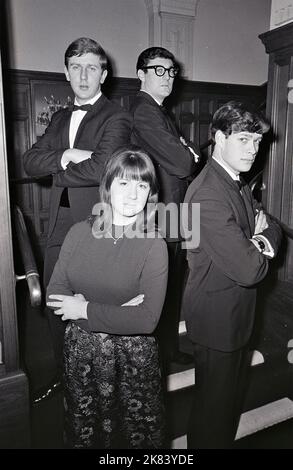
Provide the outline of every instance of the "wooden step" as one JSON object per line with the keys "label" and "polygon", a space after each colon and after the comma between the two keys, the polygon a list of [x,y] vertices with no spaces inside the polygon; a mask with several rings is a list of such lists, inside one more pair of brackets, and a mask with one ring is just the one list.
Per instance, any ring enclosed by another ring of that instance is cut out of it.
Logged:
{"label": "wooden step", "polygon": [[[293,418],[293,401],[286,397],[279,400],[246,412],[242,414],[240,420],[236,438],[237,440],[260,431],[269,427],[273,426],[289,419]],[[187,449],[187,438],[185,434],[173,440],[171,446],[172,449]]]}
{"label": "wooden step", "polygon": [[[167,390],[172,391],[179,390],[184,388],[193,386],[195,383],[194,369],[193,367],[186,370],[175,373],[167,375]],[[264,358],[262,354],[258,351],[254,351],[252,358],[251,366],[255,366],[264,363]],[[179,328],[179,332],[180,336],[186,335],[186,328],[185,321],[180,321]]]}

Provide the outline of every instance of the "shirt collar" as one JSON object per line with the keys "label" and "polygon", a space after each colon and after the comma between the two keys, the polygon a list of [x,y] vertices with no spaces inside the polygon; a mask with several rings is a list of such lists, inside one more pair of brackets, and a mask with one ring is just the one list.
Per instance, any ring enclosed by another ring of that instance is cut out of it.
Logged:
{"label": "shirt collar", "polygon": [[239,175],[235,175],[227,166],[226,164],[221,161],[219,161],[216,157],[212,156],[213,159],[229,174],[234,181],[240,181],[240,179]]}
{"label": "shirt collar", "polygon": [[147,94],[152,97],[153,100],[160,106],[162,106],[162,103],[161,103],[150,93],[144,90],[139,90],[142,92]]}
{"label": "shirt collar", "polygon": [[[99,98],[100,98],[102,94],[101,90],[99,93],[89,100],[84,103],[81,104],[89,104],[94,105]],[[76,99],[75,97],[74,104],[80,106],[80,102],[79,104]]]}

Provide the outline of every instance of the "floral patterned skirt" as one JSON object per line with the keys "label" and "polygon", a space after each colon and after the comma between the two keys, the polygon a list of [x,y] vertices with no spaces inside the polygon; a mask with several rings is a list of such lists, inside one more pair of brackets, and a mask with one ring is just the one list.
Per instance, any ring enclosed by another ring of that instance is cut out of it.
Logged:
{"label": "floral patterned skirt", "polygon": [[158,355],[158,348],[156,340],[153,336],[129,336],[107,335],[99,333],[88,333],[72,322],[66,327],[64,350],[66,412],[65,417],[65,425],[67,445],[72,448],[119,449],[129,449],[133,448],[142,449],[163,448],[165,443],[165,418],[162,388],[162,380]]}

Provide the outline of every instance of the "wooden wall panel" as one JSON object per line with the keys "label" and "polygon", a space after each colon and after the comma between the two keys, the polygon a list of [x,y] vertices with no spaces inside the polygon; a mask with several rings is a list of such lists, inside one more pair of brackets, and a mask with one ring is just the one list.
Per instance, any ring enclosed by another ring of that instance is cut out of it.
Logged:
{"label": "wooden wall panel", "polygon": [[29,411],[28,386],[27,378],[23,372],[20,372],[16,374],[8,374],[7,376],[0,378],[0,449],[26,449],[30,447],[30,434]]}
{"label": "wooden wall panel", "polygon": [[[265,204],[268,210],[286,225],[293,230],[292,202],[293,196],[293,117],[293,103],[289,103],[288,96],[288,90],[289,80],[293,80],[293,23],[292,23],[260,35],[269,56],[269,71],[267,105],[267,114],[271,122],[274,133],[274,139],[270,149],[264,172],[264,180],[266,187],[263,195]],[[278,274],[279,280],[293,282],[293,239],[288,237],[283,248],[283,258]]]}

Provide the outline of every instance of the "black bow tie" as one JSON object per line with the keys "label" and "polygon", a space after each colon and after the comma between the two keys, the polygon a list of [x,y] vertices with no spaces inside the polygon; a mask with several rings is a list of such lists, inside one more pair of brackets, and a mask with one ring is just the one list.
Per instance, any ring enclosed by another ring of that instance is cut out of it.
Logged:
{"label": "black bow tie", "polygon": [[80,110],[83,111],[91,111],[93,107],[93,105],[89,104],[85,104],[80,106],[76,105],[71,105],[69,108],[69,109],[71,112]]}

